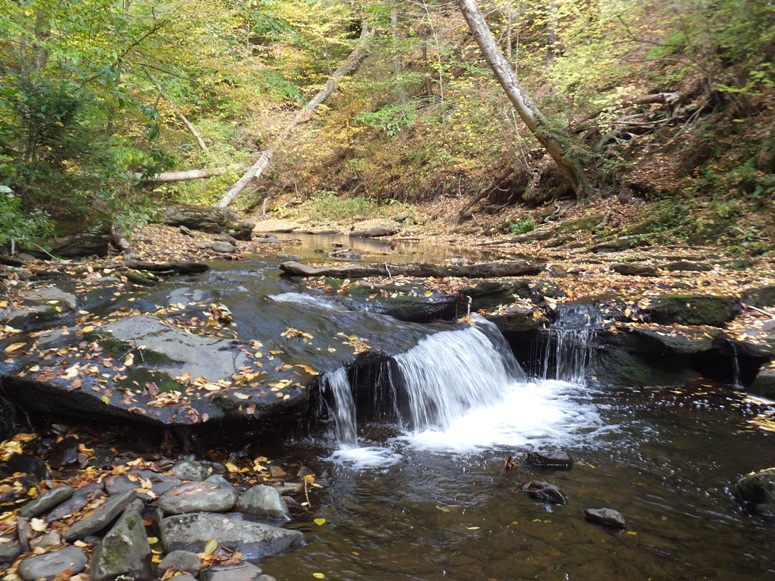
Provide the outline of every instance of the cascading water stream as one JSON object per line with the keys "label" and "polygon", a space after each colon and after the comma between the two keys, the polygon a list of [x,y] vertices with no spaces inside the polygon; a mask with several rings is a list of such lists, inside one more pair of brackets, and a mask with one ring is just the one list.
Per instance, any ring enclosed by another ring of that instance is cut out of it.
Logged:
{"label": "cascading water stream", "polygon": [[595,332],[599,329],[602,318],[602,314],[597,308],[586,305],[556,305],[557,319],[547,330],[547,341],[545,345],[542,360],[542,367],[540,377],[547,379],[553,374],[554,378],[576,384],[584,384],[586,379],[586,373],[590,357],[590,342]]}
{"label": "cascading water stream", "polygon": [[505,392],[513,383],[526,381],[526,377],[502,336],[493,324],[477,316],[475,325],[466,329],[436,333],[424,339],[414,348],[395,357],[391,370],[391,382],[401,418],[402,428],[417,432],[429,428],[446,429],[454,420],[475,409],[495,404],[504,397]]}
{"label": "cascading water stream", "polygon": [[351,386],[345,368],[340,368],[334,371],[325,373],[322,378],[321,382],[324,390],[331,394],[334,403],[332,407],[327,402],[328,411],[334,416],[336,438],[340,447],[353,448],[358,446],[356,415],[356,408]]}

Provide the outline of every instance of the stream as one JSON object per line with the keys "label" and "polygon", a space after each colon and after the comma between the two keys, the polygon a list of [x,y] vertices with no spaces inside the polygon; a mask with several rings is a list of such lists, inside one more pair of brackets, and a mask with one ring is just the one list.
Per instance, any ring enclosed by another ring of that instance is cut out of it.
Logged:
{"label": "stream", "polygon": [[[475,314],[469,325],[403,323],[385,315],[349,310],[347,303],[308,292],[291,281],[277,276],[276,261],[248,260],[239,263],[222,261],[200,279],[175,279],[135,297],[118,297],[111,309],[130,299],[143,309],[163,301],[222,301],[235,315],[245,336],[277,337],[289,326],[311,333],[316,339],[335,338],[339,328],[391,353],[391,358],[368,372],[338,367],[338,351],[299,341],[298,352],[287,351],[292,364],[313,352],[322,375],[316,404],[317,430],[290,430],[281,440],[257,442],[267,456],[311,467],[321,487],[310,494],[312,511],[297,513],[287,527],[303,531],[308,542],[303,548],[264,559],[260,567],[280,581],[303,579],[378,580],[653,579],[775,579],[775,526],[747,513],[734,494],[735,481],[743,474],[775,465],[774,435],[755,422],[774,413],[772,402],[752,398],[733,386],[697,382],[679,389],[657,387],[622,390],[585,386],[585,366],[593,364],[584,349],[595,314],[584,311],[564,313],[548,347],[515,357],[498,329]],[[398,246],[363,240],[367,260],[406,260],[481,259],[450,248]],[[540,469],[520,462],[528,452],[568,452],[575,460],[572,470]],[[534,479],[553,483],[568,497],[568,505],[552,505],[532,499],[521,486]],[[584,509],[606,507],[619,511],[628,522],[625,531],[615,531],[584,521]],[[334,239],[287,235],[300,241],[285,251],[305,259],[320,260],[322,248],[329,251]],[[517,463],[513,469],[504,469],[509,457]],[[516,360],[532,362],[525,371]],[[363,392],[366,382],[378,384]]]}
{"label": "stream", "polygon": [[[759,579],[775,575],[775,534],[772,525],[746,513],[734,495],[734,482],[743,474],[775,465],[774,435],[754,425],[755,418],[772,413],[770,402],[750,398],[732,386],[699,384],[680,389],[648,388],[639,390],[591,389],[580,383],[586,358],[577,346],[589,337],[582,323],[576,331],[558,333],[554,346],[539,354],[530,378],[495,345],[483,345],[481,336],[461,339],[463,331],[437,333],[410,351],[393,369],[393,412],[374,421],[359,420],[345,372],[331,373],[327,383],[334,398],[332,425],[324,437],[293,437],[281,445],[282,454],[312,465],[325,487],[313,502],[316,509],[309,520],[289,525],[304,532],[311,542],[302,550],[266,559],[265,568],[280,579],[306,579],[320,572],[328,579],[412,580],[615,579]],[[530,451],[568,451],[576,461],[571,471],[553,471],[519,464],[513,471],[503,469],[506,458],[522,459]],[[534,501],[520,487],[529,480],[546,480],[558,486],[569,498],[566,507]],[[584,508],[615,508],[628,520],[625,532],[608,530],[584,521]],[[472,359],[461,360],[461,353],[474,354]]]}

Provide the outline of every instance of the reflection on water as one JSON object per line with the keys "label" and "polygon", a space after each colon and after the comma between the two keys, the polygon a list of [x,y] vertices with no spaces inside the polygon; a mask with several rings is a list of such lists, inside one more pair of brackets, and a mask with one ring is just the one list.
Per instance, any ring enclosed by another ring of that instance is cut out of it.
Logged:
{"label": "reflection on water", "polygon": [[431,240],[409,239],[390,240],[375,238],[359,238],[336,234],[291,234],[279,233],[272,235],[281,241],[294,244],[290,245],[284,244],[283,254],[295,255],[304,259],[327,260],[329,253],[349,249],[360,254],[362,262],[388,262],[401,264],[415,262],[437,262],[442,263],[449,260],[460,259],[471,261],[485,261],[499,258],[499,253],[487,250],[466,248],[452,244],[441,245]]}

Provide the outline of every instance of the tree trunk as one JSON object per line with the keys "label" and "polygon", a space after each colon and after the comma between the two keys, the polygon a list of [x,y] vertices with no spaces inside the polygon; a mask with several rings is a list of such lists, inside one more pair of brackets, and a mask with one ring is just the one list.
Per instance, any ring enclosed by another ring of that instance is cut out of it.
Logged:
{"label": "tree trunk", "polygon": [[524,91],[498,46],[475,0],[457,0],[458,5],[485,58],[518,114],[536,138],[544,147],[557,165],[562,175],[576,194],[577,199],[582,199],[590,193],[590,187],[579,160],[569,153],[568,137],[550,127],[549,123],[527,93]]}
{"label": "tree trunk", "polygon": [[132,173],[132,177],[138,181],[149,182],[175,182],[209,178],[231,172],[244,171],[246,166],[242,165],[224,167],[209,169],[198,169],[174,172],[165,172],[146,177],[139,173]]}
{"label": "tree trunk", "polygon": [[220,207],[228,207],[251,179],[258,178],[268,166],[277,149],[287,140],[295,128],[301,123],[309,120],[314,110],[332,94],[336,87],[337,82],[342,78],[355,72],[367,55],[366,40],[372,34],[364,20],[362,24],[361,38],[358,45],[348,58],[331,76],[322,89],[297,114],[270,148],[262,152],[260,157],[248,170],[227,192],[215,206]]}

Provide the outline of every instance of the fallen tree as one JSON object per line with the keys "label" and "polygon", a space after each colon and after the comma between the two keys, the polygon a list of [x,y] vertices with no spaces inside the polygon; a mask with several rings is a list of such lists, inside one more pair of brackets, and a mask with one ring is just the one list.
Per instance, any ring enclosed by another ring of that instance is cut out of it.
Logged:
{"label": "fallen tree", "polygon": [[395,276],[400,275],[418,277],[454,277],[483,278],[536,275],[543,270],[543,264],[527,260],[505,262],[494,262],[466,265],[441,265],[425,263],[393,264],[384,263],[380,264],[346,265],[331,267],[314,268],[294,261],[283,262],[279,267],[286,276],[325,276],[333,278],[360,278],[372,276]]}
{"label": "fallen tree", "polygon": [[231,166],[209,169],[200,169],[172,172],[165,172],[156,174],[149,176],[145,176],[141,173],[136,172],[132,174],[133,178],[139,181],[146,182],[174,182],[200,179],[204,179],[221,175],[231,172],[237,172],[242,171],[247,167],[244,165],[235,165]]}
{"label": "fallen tree", "polygon": [[216,205],[218,207],[228,207],[236,197],[251,180],[259,178],[268,166],[276,152],[290,136],[294,129],[301,123],[309,120],[312,114],[317,107],[328,99],[335,89],[338,81],[342,78],[355,72],[368,54],[366,42],[367,38],[371,36],[371,32],[365,22],[362,22],[360,41],[355,49],[341,66],[336,69],[324,86],[297,114],[284,130],[271,147],[263,151],[257,160],[244,174],[226,193]]}

